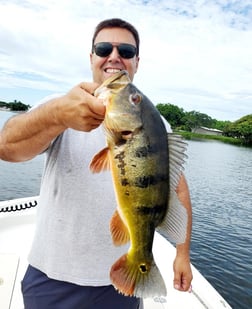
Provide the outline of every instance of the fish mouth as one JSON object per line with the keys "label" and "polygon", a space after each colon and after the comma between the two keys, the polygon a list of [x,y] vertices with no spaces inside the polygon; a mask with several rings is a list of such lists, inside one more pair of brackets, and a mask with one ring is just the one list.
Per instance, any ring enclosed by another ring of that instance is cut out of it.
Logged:
{"label": "fish mouth", "polygon": [[111,76],[103,82],[103,84],[99,87],[106,87],[110,88],[113,84],[115,81],[120,80],[121,84],[127,84],[131,81],[129,77],[128,72],[125,70],[121,70],[117,72],[116,72]]}
{"label": "fish mouth", "polygon": [[128,72],[125,70],[118,70],[120,71],[116,70],[118,71],[113,72],[114,74],[106,80],[104,81],[103,86],[107,86],[111,83],[115,82],[116,80],[120,79],[124,76],[125,76],[127,80],[129,78],[128,76]]}
{"label": "fish mouth", "polygon": [[94,96],[99,97],[99,96],[102,92],[106,92],[106,90],[118,91],[123,88],[129,83],[131,82],[128,72],[126,70],[122,70],[115,73],[107,79],[95,90],[94,95]]}

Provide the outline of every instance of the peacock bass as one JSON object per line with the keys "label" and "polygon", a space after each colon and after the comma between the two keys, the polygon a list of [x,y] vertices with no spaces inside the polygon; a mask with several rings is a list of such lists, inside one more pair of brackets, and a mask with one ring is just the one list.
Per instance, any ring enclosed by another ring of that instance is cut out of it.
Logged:
{"label": "peacock bass", "polygon": [[158,111],[148,98],[135,87],[131,82],[126,71],[120,71],[105,81],[95,92],[95,96],[103,98],[106,109],[104,124],[107,147],[94,156],[90,165],[91,170],[96,173],[110,168],[112,175],[114,188],[118,206],[110,222],[110,229],[114,245],[121,245],[130,241],[130,248],[123,256],[112,265],[110,273],[111,282],[118,291],[126,296],[149,297],[166,295],[165,283],[153,257],[152,248],[155,230],[171,241],[182,243],[186,240],[187,213],[185,208],[180,204],[175,191],[181,174],[182,166],[184,162],[186,145],[178,135],[167,134],[164,123]]}

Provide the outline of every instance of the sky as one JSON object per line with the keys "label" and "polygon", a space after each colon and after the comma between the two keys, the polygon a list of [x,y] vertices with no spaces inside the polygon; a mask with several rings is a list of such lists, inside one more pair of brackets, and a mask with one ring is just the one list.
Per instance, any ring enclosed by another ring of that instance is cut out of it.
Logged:
{"label": "sky", "polygon": [[215,119],[234,121],[252,112],[252,0],[152,0],[101,0],[42,0],[0,0],[0,101],[10,102],[16,100],[32,105],[47,95],[66,92],[82,81],[92,81],[89,58],[92,37],[95,27],[101,20],[116,17],[127,20],[138,29],[140,36],[140,59],[139,68],[133,83],[154,103],[170,103],[178,106],[188,112],[192,110],[206,114]]}

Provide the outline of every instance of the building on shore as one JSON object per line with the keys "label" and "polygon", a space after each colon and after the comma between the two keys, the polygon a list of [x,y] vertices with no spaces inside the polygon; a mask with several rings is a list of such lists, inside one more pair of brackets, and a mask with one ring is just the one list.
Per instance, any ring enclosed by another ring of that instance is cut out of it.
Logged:
{"label": "building on shore", "polygon": [[209,128],[201,126],[202,127],[195,128],[193,131],[193,133],[196,133],[210,135],[222,135],[223,133],[223,131],[217,129]]}

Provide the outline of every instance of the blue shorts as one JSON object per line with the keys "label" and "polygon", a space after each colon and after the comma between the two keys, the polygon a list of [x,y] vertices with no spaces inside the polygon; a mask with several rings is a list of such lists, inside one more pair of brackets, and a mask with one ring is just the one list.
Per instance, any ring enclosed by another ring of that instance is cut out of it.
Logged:
{"label": "blue shorts", "polygon": [[82,286],[62,281],[60,281],[48,278],[44,273],[29,265],[22,283],[22,290],[25,309],[107,309],[105,308],[114,309],[128,309],[132,308],[137,309],[143,308],[141,299],[133,297],[126,297],[116,291],[112,285],[96,287],[90,286]]}

